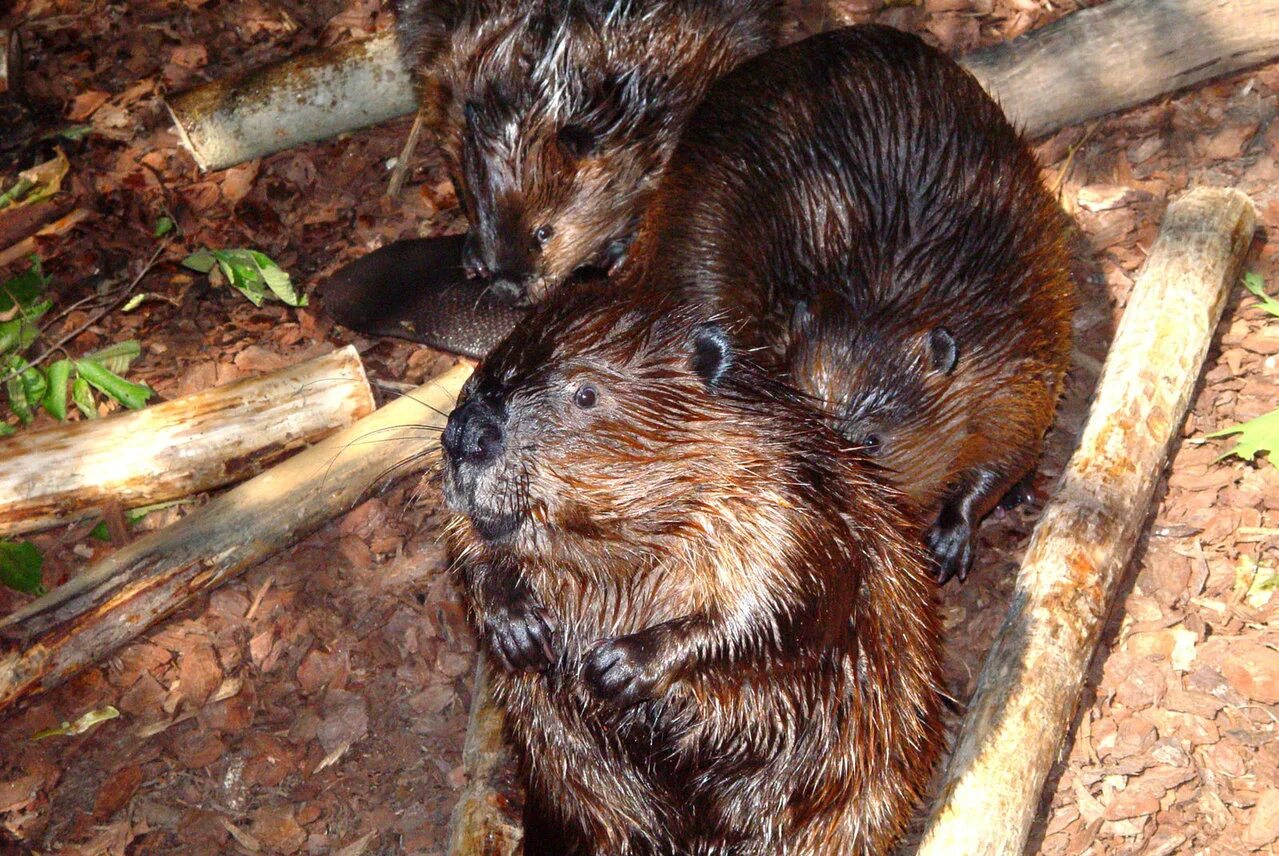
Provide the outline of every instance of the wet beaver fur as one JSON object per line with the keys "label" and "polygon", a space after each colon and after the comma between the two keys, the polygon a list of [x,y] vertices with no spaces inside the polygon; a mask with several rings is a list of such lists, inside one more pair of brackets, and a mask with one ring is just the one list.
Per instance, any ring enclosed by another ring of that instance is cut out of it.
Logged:
{"label": "wet beaver fur", "polygon": [[648,199],[674,146],[684,119],[712,81],[737,63],[775,44],[780,17],[780,0],[396,0],[401,40],[415,73],[429,128],[441,145],[471,225],[464,260],[469,275],[491,280],[494,288],[522,302],[536,302],[580,268],[610,268],[623,256]]}
{"label": "wet beaver fur", "polygon": [[[918,530],[877,468],[821,422],[820,413],[750,363],[698,306],[589,289],[559,291],[489,355],[468,383],[443,435],[445,497],[460,516],[452,532],[463,587],[486,647],[496,662],[492,683],[530,773],[532,803],[548,812],[563,841],[527,841],[528,853],[659,854],[882,854],[899,835],[929,776],[940,743],[938,633]],[[547,825],[526,814],[531,831]]]}
{"label": "wet beaver fur", "polygon": [[814,397],[847,439],[873,450],[903,490],[937,517],[927,535],[941,580],[968,573],[977,525],[1000,498],[1032,472],[1057,403],[1071,351],[1072,283],[1068,272],[1067,219],[1042,186],[1033,153],[969,73],[912,35],[876,25],[830,31],[749,60],[715,84],[692,115],[640,233],[618,287],[662,279],[725,318],[739,346],[765,348],[800,390]]}

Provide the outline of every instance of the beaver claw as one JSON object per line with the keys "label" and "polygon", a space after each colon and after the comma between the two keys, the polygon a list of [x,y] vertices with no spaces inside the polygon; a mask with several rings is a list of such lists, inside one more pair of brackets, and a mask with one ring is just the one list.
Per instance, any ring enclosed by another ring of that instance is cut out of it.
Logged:
{"label": "beaver claw", "polygon": [[489,649],[505,669],[512,672],[533,670],[544,671],[552,666],[557,660],[554,644],[555,624],[547,611],[522,592],[513,592],[506,602],[490,604],[484,620],[484,627]]}
{"label": "beaver claw", "polygon": [[931,527],[926,536],[927,545],[933,556],[937,582],[940,586],[957,575],[961,583],[966,580],[974,559],[973,532],[971,527],[961,524],[947,527],[939,523]]}
{"label": "beaver claw", "polygon": [[659,696],[668,684],[667,671],[655,640],[642,632],[604,640],[588,653],[583,664],[583,678],[597,696],[623,709]]}

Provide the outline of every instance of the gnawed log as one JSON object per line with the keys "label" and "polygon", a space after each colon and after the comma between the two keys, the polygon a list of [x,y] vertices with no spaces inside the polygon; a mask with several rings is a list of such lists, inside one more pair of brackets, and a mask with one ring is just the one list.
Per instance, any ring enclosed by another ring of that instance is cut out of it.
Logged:
{"label": "gnawed log", "polygon": [[984,856],[1021,854],[1033,823],[1042,788],[1070,726],[1096,645],[1116,590],[1146,522],[1153,493],[1187,409],[1231,285],[1235,283],[1255,227],[1252,201],[1237,191],[1201,187],[1169,206],[1158,238],[1134,286],[1111,347],[1079,445],[1037,525],[1017,580],[1011,609],[986,660],[929,821],[918,856]]}
{"label": "gnawed log", "polygon": [[18,33],[13,30],[0,29],[0,96],[8,96],[12,98],[20,98],[23,90],[23,57]]}
{"label": "gnawed log", "polygon": [[0,442],[0,537],[36,530],[90,516],[109,503],[132,509],[183,497],[249,478],[290,453],[358,420],[374,410],[374,400],[358,353],[349,346],[300,364],[110,418],[69,423],[38,431],[24,431]]}
{"label": "gnawed log", "polygon": [[1279,54],[1279,3],[1271,0],[1114,0],[1080,11],[1010,41],[965,56],[961,61],[1000,102],[1011,120],[1033,138],[1067,126],[1119,111],[1187,87],[1271,60]]}
{"label": "gnawed log", "polygon": [[218,170],[280,150],[372,125],[416,110],[415,94],[393,34],[385,35],[314,51],[234,77],[201,85],[165,101],[183,142],[202,170]]}
{"label": "gnawed log", "polygon": [[354,506],[388,473],[404,474],[425,463],[438,441],[439,430],[471,368],[462,364],[306,450],[229,491],[170,526],[138,539],[53,591],[0,620],[0,711],[26,695],[55,685],[84,666],[106,656],[197,595],[216,586]]}
{"label": "gnawed log", "polygon": [[40,251],[40,241],[66,234],[77,225],[92,216],[92,212],[86,208],[76,208],[53,222],[42,227],[34,234],[6,248],[0,250],[0,268]]}
{"label": "gnawed log", "polygon": [[504,712],[492,697],[489,686],[487,663],[481,653],[475,672],[475,681],[463,758],[469,780],[452,812],[449,856],[511,856],[517,852],[523,837],[521,788],[515,781],[515,766],[510,749],[504,738]]}
{"label": "gnawed log", "polygon": [[[1014,121],[1034,138],[1093,117],[1115,112],[1279,56],[1279,5],[1270,0],[1113,0],[1100,6],[1082,10],[1004,44],[971,53],[960,60],[999,100]],[[414,111],[414,88],[390,34],[315,52],[229,79],[206,84],[174,97],[168,105],[184,142],[202,169],[220,169],[298,144],[319,140]]]}

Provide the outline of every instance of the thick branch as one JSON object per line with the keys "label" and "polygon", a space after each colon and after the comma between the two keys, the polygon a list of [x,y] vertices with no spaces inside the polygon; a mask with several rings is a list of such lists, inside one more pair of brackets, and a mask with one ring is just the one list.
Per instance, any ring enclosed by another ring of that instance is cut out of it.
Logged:
{"label": "thick branch", "polygon": [[0,537],[39,529],[89,516],[108,503],[134,508],[187,496],[248,478],[295,451],[372,412],[374,400],[358,354],[350,346],[301,364],[111,418],[70,423],[43,430],[22,432],[0,443]]}
{"label": "thick branch", "polygon": [[184,143],[202,170],[217,170],[270,153],[378,123],[416,110],[414,91],[393,34],[319,50],[236,77],[205,84],[171,98],[166,103]]}
{"label": "thick branch", "polygon": [[1002,104],[1009,117],[1033,138],[1088,119],[1120,111],[1201,82],[1268,61],[1279,54],[1279,3],[1271,0],[1116,0],[1081,11],[1006,43],[970,54],[960,60]]}
{"label": "thick branch", "polygon": [[196,595],[213,588],[276,551],[291,544],[355,504],[388,473],[404,474],[425,464],[438,441],[439,430],[471,368],[460,365],[343,430],[226,493],[167,528],[133,542],[50,593],[0,620],[0,711],[21,697],[57,684],[87,664],[106,656]]}
{"label": "thick branch", "polygon": [[514,779],[515,764],[504,738],[504,712],[490,693],[487,662],[481,653],[475,674],[475,684],[463,760],[469,779],[452,813],[449,856],[511,856],[517,852],[523,837],[523,821],[521,813],[520,788]]}
{"label": "thick branch", "polygon": [[1235,283],[1255,226],[1252,201],[1237,191],[1201,187],[1170,206],[1146,266],[1136,282],[1115,336],[1081,440],[1036,528],[1017,581],[1013,604],[985,663],[926,831],[919,856],[1022,854],[1045,781],[1071,723],[1102,626],[1146,520],[1154,490],[1187,409],[1231,285]]}

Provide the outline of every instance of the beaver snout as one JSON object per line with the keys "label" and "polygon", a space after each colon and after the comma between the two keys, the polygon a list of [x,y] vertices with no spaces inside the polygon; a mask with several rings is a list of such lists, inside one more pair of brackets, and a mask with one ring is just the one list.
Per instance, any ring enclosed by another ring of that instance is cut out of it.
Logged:
{"label": "beaver snout", "polygon": [[462,463],[483,466],[496,460],[503,452],[505,445],[505,432],[497,413],[483,398],[475,397],[468,400],[451,413],[442,436],[442,444],[445,452],[455,466]]}

